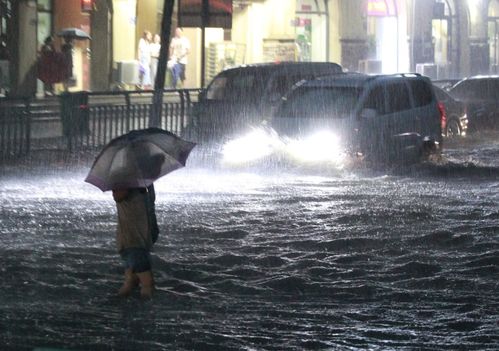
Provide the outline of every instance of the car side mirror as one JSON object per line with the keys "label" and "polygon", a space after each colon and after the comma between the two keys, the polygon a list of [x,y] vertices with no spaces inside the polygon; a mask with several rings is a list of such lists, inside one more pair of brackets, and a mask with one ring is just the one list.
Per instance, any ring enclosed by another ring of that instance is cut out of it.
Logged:
{"label": "car side mirror", "polygon": [[360,114],[360,118],[365,119],[372,119],[376,117],[377,116],[377,112],[376,109],[369,108],[365,108],[364,110],[363,108]]}

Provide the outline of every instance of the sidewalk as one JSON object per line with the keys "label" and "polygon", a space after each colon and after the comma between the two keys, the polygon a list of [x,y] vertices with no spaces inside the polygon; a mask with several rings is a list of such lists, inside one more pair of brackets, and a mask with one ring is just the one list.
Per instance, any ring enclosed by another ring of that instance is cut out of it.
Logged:
{"label": "sidewalk", "polygon": [[99,150],[91,151],[76,151],[70,152],[66,150],[56,149],[50,150],[33,150],[28,154],[5,160],[0,160],[0,175],[3,175],[21,171],[31,174],[41,171],[53,170],[53,171],[82,168],[85,169],[90,168]]}

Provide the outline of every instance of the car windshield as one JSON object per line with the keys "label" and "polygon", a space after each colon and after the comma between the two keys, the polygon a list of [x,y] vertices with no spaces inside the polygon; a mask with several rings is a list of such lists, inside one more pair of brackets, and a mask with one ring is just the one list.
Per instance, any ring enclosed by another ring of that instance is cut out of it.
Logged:
{"label": "car windshield", "polygon": [[262,90],[263,82],[264,78],[252,71],[247,71],[229,75],[223,75],[215,78],[208,88],[207,90],[206,99],[211,100],[238,101],[238,102],[245,101],[252,101],[257,97],[255,93]]}
{"label": "car windshield", "polygon": [[206,98],[209,100],[222,100],[226,93],[227,87],[227,81],[228,81],[227,77],[223,76],[214,79],[212,83],[210,85],[207,90]]}
{"label": "car windshield", "polygon": [[469,79],[471,80],[466,80],[459,83],[449,92],[454,97],[458,99],[465,100],[496,100],[496,95],[497,87],[493,79]]}
{"label": "car windshield", "polygon": [[278,113],[279,117],[300,118],[322,118],[326,117],[341,118],[352,112],[360,96],[361,89],[353,87],[301,87],[294,91],[282,105]]}

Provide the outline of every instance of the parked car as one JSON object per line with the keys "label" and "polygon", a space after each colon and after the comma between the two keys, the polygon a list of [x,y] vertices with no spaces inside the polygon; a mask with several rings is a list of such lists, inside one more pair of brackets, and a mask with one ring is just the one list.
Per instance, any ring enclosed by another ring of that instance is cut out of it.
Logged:
{"label": "parked car", "polygon": [[438,80],[432,80],[432,84],[435,86],[440,88],[446,91],[448,90],[454,85],[461,80],[459,79],[440,79]]}
{"label": "parked car", "polygon": [[434,85],[434,89],[437,99],[443,106],[445,114],[442,120],[442,131],[444,136],[451,138],[457,136],[465,136],[468,128],[468,120],[466,106],[463,102],[457,101],[444,90]]}
{"label": "parked car", "polygon": [[[418,74],[370,75],[348,73],[320,78],[299,83],[285,96],[272,117],[270,124],[279,135],[294,140],[305,140],[313,136],[310,140],[314,142],[320,137],[330,144],[333,139],[338,141],[341,148],[349,153],[362,155],[372,161],[393,162],[404,161],[413,162],[426,155],[439,153],[442,143],[441,120],[442,114],[430,80]],[[315,143],[318,152],[322,147]]]}
{"label": "parked car", "polygon": [[200,94],[198,103],[193,107],[193,118],[186,130],[186,136],[190,139],[202,144],[207,142],[220,140],[235,133],[239,130],[253,124],[257,124],[270,115],[272,110],[280,100],[283,94],[297,82],[303,80],[325,75],[336,74],[342,72],[341,66],[335,63],[323,62],[282,62],[247,65],[225,70],[215,76],[204,91]]}
{"label": "parked car", "polygon": [[457,100],[465,104],[467,110],[468,122],[468,132],[475,132],[499,128],[499,76],[475,76],[461,80],[449,90],[449,94]]}

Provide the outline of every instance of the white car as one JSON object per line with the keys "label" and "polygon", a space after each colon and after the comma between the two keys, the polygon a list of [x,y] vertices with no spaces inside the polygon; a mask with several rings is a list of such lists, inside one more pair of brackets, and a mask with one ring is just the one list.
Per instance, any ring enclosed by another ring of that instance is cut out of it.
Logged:
{"label": "white car", "polygon": [[324,162],[336,162],[344,156],[353,156],[378,163],[397,162],[409,163],[418,162],[432,154],[439,154],[442,146],[442,132],[441,127],[445,117],[444,105],[438,102],[430,80],[418,74],[378,75],[374,76],[355,73],[343,73],[299,82],[284,96],[264,128],[257,129],[237,140],[233,140],[226,144],[226,155],[231,155],[231,159],[253,158],[271,155],[275,150],[303,161]]}
{"label": "white car", "polygon": [[[344,152],[362,155],[374,161],[412,161],[432,153],[438,153],[442,145],[441,123],[444,115],[443,106],[438,103],[430,80],[418,74],[370,75],[347,73],[338,75],[319,78],[299,83],[286,95],[271,119],[270,124],[279,135],[295,141],[322,138],[330,143],[335,140],[334,145],[339,145]],[[317,145],[317,153],[321,146]]]}

